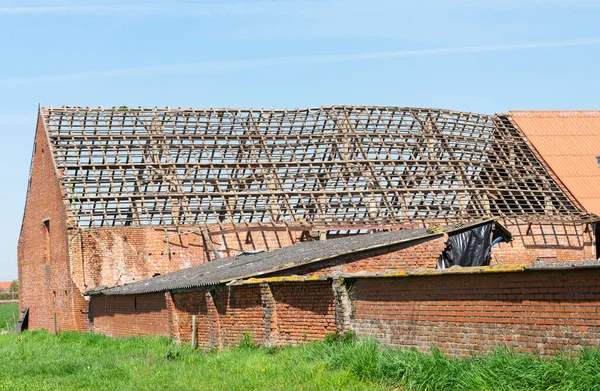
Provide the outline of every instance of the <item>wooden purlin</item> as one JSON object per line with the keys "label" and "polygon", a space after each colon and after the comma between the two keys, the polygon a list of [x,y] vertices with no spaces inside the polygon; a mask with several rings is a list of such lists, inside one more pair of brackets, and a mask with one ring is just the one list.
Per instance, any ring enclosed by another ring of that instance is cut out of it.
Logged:
{"label": "wooden purlin", "polygon": [[294,110],[189,109],[75,108],[44,108],[48,136],[72,206],[70,213],[81,228],[130,225],[199,225],[212,224],[250,226],[263,223],[279,225],[294,224],[323,227],[400,225],[430,219],[466,220],[489,216],[576,221],[582,212],[549,176],[518,132],[507,122],[493,116],[433,109],[341,106]]}

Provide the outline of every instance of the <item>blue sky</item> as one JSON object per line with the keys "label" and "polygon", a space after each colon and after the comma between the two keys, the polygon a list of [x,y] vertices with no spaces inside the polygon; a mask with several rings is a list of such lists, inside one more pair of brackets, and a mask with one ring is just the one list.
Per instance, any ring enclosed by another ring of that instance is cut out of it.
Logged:
{"label": "blue sky", "polygon": [[22,218],[38,102],[44,105],[214,107],[298,107],[345,104],[437,107],[489,113],[520,109],[600,109],[600,0],[525,0],[319,1],[99,1],[0,1],[0,133],[2,140],[0,191],[0,281],[17,278],[16,247]]}

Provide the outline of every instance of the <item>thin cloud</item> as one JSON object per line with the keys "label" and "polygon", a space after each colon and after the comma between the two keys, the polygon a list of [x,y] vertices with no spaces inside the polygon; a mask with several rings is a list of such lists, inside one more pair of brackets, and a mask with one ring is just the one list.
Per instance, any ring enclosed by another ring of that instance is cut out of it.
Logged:
{"label": "thin cloud", "polygon": [[391,59],[409,57],[460,54],[472,54],[492,52],[530,50],[550,48],[562,48],[600,45],[600,37],[595,39],[538,43],[474,46],[379,52],[350,54],[316,55],[278,57],[258,59],[219,61],[211,61],[195,63],[112,69],[33,77],[0,79],[0,85],[5,86],[89,79],[117,77],[146,77],[160,75],[198,74],[217,72],[303,64],[318,64]]}
{"label": "thin cloud", "polygon": [[[139,1],[117,2],[106,4],[99,3],[88,5],[75,4],[65,5],[42,5],[22,6],[0,7],[0,15],[54,14],[105,14],[126,12],[147,13],[157,13],[190,12],[205,14],[235,13],[242,14],[257,7],[263,11],[271,11],[275,8],[286,8],[300,5],[321,7],[324,3],[331,3],[343,6],[343,0],[307,0],[299,1],[256,0],[254,1],[222,2],[215,1],[201,2],[175,2],[163,3],[156,1]],[[600,0],[491,0],[484,3],[486,8],[492,7],[511,8],[520,8],[532,5],[538,6],[543,5],[548,6],[564,4],[573,5],[597,5]],[[452,3],[455,7],[457,3],[462,7],[482,7],[482,2],[474,0],[459,0]],[[446,0],[426,0],[431,6],[444,7],[449,4]],[[393,5],[393,1],[375,0],[368,7],[375,8],[380,3]]]}
{"label": "thin cloud", "polygon": [[[0,15],[23,15],[46,14],[67,15],[71,14],[84,15],[99,15],[128,13],[132,15],[147,14],[188,14],[212,16],[227,15],[244,15],[268,11],[274,8],[284,9],[289,5],[295,5],[294,3],[285,1],[279,2],[257,0],[259,1],[235,2],[222,3],[218,2],[186,3],[182,2],[164,3],[148,1],[90,5],[64,5],[42,6],[12,7],[0,7]],[[319,5],[313,0],[299,4],[310,5]]]}

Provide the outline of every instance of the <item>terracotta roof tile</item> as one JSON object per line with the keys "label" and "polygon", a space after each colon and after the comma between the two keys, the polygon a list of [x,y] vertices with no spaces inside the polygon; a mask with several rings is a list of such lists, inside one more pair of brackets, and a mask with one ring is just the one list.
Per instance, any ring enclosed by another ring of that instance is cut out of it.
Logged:
{"label": "terracotta roof tile", "polygon": [[596,156],[600,154],[600,111],[511,111],[511,117],[518,127],[522,130],[550,167],[588,212],[600,214],[600,169],[597,164]]}

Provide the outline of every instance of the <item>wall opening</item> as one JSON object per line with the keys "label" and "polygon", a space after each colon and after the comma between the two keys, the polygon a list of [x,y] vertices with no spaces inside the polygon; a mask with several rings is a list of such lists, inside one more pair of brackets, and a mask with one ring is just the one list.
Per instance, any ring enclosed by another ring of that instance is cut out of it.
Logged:
{"label": "wall opening", "polygon": [[49,264],[50,264],[51,251],[50,230],[50,220],[46,218],[43,222],[43,228],[44,234],[43,232],[44,242],[44,263],[48,265]]}

